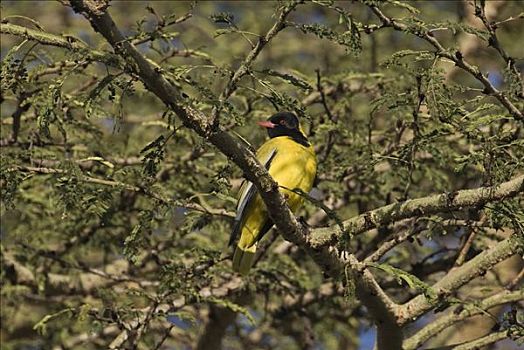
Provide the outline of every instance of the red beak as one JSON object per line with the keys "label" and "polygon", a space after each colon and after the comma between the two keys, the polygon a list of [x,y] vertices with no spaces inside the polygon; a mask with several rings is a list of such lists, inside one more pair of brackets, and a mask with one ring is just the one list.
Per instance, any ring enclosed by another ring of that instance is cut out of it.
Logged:
{"label": "red beak", "polygon": [[273,128],[278,125],[276,124],[271,123],[273,122],[267,121],[261,121],[257,122],[258,125],[266,128]]}

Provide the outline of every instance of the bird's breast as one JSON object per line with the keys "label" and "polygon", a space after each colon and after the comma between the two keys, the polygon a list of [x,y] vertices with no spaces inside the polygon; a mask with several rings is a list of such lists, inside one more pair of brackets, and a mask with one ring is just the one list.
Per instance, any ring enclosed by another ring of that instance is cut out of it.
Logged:
{"label": "bird's breast", "polygon": [[315,154],[312,147],[305,147],[297,143],[288,137],[278,137],[268,141],[277,151],[276,155],[272,161],[269,169],[269,173],[278,184],[282,187],[281,190],[288,198],[288,203],[293,211],[301,203],[301,196],[293,192],[284,189],[299,189],[306,193],[311,190],[316,173],[317,164]]}

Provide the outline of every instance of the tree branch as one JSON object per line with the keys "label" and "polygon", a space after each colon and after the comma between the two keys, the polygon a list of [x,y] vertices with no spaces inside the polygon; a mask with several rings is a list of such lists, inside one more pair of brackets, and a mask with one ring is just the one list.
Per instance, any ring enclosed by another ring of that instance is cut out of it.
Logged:
{"label": "tree branch", "polygon": [[221,349],[222,340],[225,334],[227,328],[235,319],[237,314],[230,309],[210,304],[209,319],[202,334],[199,339],[195,349],[198,350],[208,350]]}
{"label": "tree branch", "polygon": [[[306,239],[307,228],[299,224],[289,209],[286,201],[279,191],[278,186],[248,148],[240,141],[221,129],[203,114],[184,103],[180,91],[163,77],[161,68],[152,63],[141,55],[132,44],[123,37],[110,16],[105,10],[104,3],[91,0],[71,0],[72,7],[76,12],[83,13],[96,31],[102,34],[118,53],[127,59],[129,65],[140,78],[148,89],[156,95],[177,114],[187,127],[191,128],[211,143],[243,170],[248,180],[253,182],[265,203],[270,217],[286,240],[290,241],[304,248],[325,271],[332,276],[337,278],[344,269],[344,264],[339,258],[335,250],[325,248],[311,249]],[[380,299],[384,295],[377,283],[371,283],[372,273],[366,273],[367,277],[365,282],[357,284],[357,288],[365,288],[359,293],[367,298],[363,300],[366,305],[372,301],[369,308],[375,319],[383,319],[378,326],[387,329],[394,329],[395,325],[391,316],[384,318],[383,310],[390,310],[385,306],[379,308],[375,306],[385,303]],[[391,342],[393,347],[399,347],[401,339],[397,343]],[[382,343],[386,344],[385,338]]]}
{"label": "tree branch", "polygon": [[[152,198],[165,205],[173,205],[184,208],[189,210],[193,210],[213,215],[221,216],[227,218],[233,218],[234,214],[224,209],[219,209],[213,208],[196,203],[178,203],[172,200],[166,198],[160,194],[145,188],[118,181],[98,178],[85,175],[79,176],[79,180],[89,183],[115,188],[119,188],[139,193],[151,198]],[[43,174],[66,174],[65,170],[61,169],[42,167],[21,166],[17,166],[16,169],[22,171]]]}
{"label": "tree branch", "polygon": [[41,30],[32,29],[9,23],[0,23],[0,33],[15,35],[30,40],[36,41],[41,44],[60,47],[73,51],[88,55],[95,60],[104,62],[109,64],[114,62],[115,57],[110,54],[95,50],[92,49],[83,42],[71,36],[62,36],[51,34]]}
{"label": "tree branch", "polygon": [[[221,95],[219,99],[221,103],[229,98],[237,88],[237,84],[243,76],[244,76],[248,73],[253,62],[257,57],[265,46],[267,44],[283,29],[285,28],[285,23],[286,17],[304,0],[297,0],[299,1],[294,1],[284,7],[277,20],[266,34],[265,36],[261,36],[256,44],[251,51],[245,58],[239,67],[231,77]],[[218,114],[218,109],[214,108],[211,118],[215,119]]]}
{"label": "tree branch", "polygon": [[494,343],[508,338],[508,330],[504,330],[502,331],[496,332],[475,340],[462,344],[453,347],[454,350],[475,350],[483,348],[486,346]]}
{"label": "tree branch", "polygon": [[[203,332],[199,338],[195,350],[213,350],[222,348],[222,340],[225,335],[227,327],[232,323],[233,323],[238,313],[229,308],[223,306],[210,304],[209,309],[208,321],[206,324]],[[233,302],[238,305],[245,305],[252,301],[252,296],[248,290],[243,290],[237,295],[233,297]]]}
{"label": "tree branch", "polygon": [[524,299],[524,290],[520,290],[512,292],[505,290],[482,301],[477,305],[470,305],[466,304],[465,308],[461,312],[452,311],[432,322],[409,338],[404,343],[404,350],[414,350],[419,348],[429,339],[449,327],[458,322],[473,316],[478,315],[495,306],[513,302],[516,302]]}
{"label": "tree branch", "polygon": [[[180,309],[195,302],[205,301],[206,298],[224,298],[242,290],[246,284],[241,278],[235,277],[218,286],[205,288],[201,289],[198,293],[199,299],[190,301],[184,297],[178,298],[169,303],[164,303],[160,304],[155,307],[155,313],[158,315],[165,315],[175,310]],[[126,325],[127,329],[122,330],[112,341],[108,348],[115,348],[119,349],[132,335],[131,329],[135,328],[141,324],[152,310],[152,305],[144,308],[134,310],[133,312],[137,315],[134,321],[130,322]],[[112,327],[111,325],[106,328]],[[150,315],[155,316],[155,314]]]}
{"label": "tree branch", "polygon": [[521,233],[515,233],[509,238],[499,243],[492,248],[479,254],[461,266],[451,271],[431,287],[434,296],[433,300],[429,300],[427,296],[421,294],[401,306],[397,311],[397,321],[399,325],[404,325],[412,321],[419,316],[428,311],[460,287],[494,267],[498,263],[512,256],[517,253],[521,253],[524,248],[524,240]]}
{"label": "tree branch", "polygon": [[377,5],[372,4],[368,4],[369,7],[381,21],[383,27],[390,27],[396,30],[404,32],[410,32],[424,40],[433,46],[436,50],[437,55],[448,59],[455,63],[454,64],[470,74],[483,84],[486,94],[494,96],[509,112],[514,118],[519,120],[524,121],[524,115],[503,93],[494,87],[486,76],[481,72],[479,68],[470,64],[463,59],[463,55],[459,52],[453,54],[446,50],[436,38],[427,30],[422,30],[410,31],[410,29],[407,25],[387,16],[379,9]]}
{"label": "tree branch", "polygon": [[391,204],[368,212],[352,218],[343,222],[344,231],[337,225],[326,228],[321,228],[313,230],[309,238],[309,242],[313,248],[323,247],[334,243],[343,236],[345,231],[352,235],[360,234],[370,229],[411,217],[426,215],[449,211],[459,210],[465,207],[479,206],[489,202],[498,201],[514,196],[524,191],[524,176],[519,176],[511,180],[491,187],[480,187],[476,189],[470,189],[424,197]]}
{"label": "tree branch", "polygon": [[352,255],[349,255],[348,261],[351,268],[352,278],[356,288],[356,294],[359,299],[367,308],[373,317],[377,328],[376,345],[377,349],[392,350],[401,349],[403,337],[402,331],[396,317],[399,306],[393,302],[378,284],[373,275],[368,268],[365,268],[365,264],[361,263]]}
{"label": "tree branch", "polygon": [[192,129],[211,143],[243,170],[248,180],[254,183],[265,202],[270,216],[281,232],[287,232],[297,241],[303,241],[304,228],[300,226],[290,211],[285,200],[278,190],[278,185],[269,175],[267,171],[258,161],[253,153],[248,149],[244,143],[212,124],[210,119],[200,112],[185,104],[182,95],[178,89],[167,81],[162,74],[162,69],[140,54],[136,49],[120,32],[110,16],[105,10],[103,3],[92,0],[72,0],[71,5],[76,12],[83,13],[97,32],[101,33],[113,47],[117,53],[125,57],[130,67],[140,78],[148,90],[152,92],[174,111],[187,127]]}

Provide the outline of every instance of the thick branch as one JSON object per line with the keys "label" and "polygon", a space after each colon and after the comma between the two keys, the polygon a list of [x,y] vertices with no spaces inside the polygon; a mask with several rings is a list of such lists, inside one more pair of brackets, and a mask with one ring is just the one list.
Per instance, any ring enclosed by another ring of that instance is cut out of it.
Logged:
{"label": "thick branch", "polygon": [[373,316],[377,329],[377,349],[396,350],[401,348],[402,340],[402,331],[396,319],[396,314],[399,306],[391,300],[378,284],[369,269],[365,269],[364,264],[359,262],[353,255],[350,255],[348,260],[353,272],[353,278],[356,288],[356,293],[359,299],[366,307]]}
{"label": "thick branch", "polygon": [[494,343],[508,338],[508,330],[504,330],[502,331],[496,332],[475,340],[453,347],[454,350],[475,350],[484,348],[486,346]]}
{"label": "thick branch", "polygon": [[434,300],[430,300],[423,294],[419,295],[408,302],[402,305],[397,314],[398,318],[397,321],[401,326],[412,321],[432,308],[441,301],[445,299],[451,293],[475,278],[482,275],[500,262],[520,252],[524,249],[524,240],[521,234],[514,234],[513,236],[499,243],[491,249],[481,253],[463,265],[451,271],[445,276],[431,287],[435,297]]}
{"label": "thick branch", "polygon": [[524,290],[520,290],[511,292],[505,290],[482,301],[477,305],[468,305],[460,312],[450,312],[427,325],[404,342],[404,350],[412,350],[420,348],[427,340],[449,327],[458,322],[473,316],[481,314],[495,306],[518,301],[524,300]]}
{"label": "thick branch", "polygon": [[62,36],[51,34],[41,30],[32,29],[9,23],[0,23],[0,33],[13,35],[39,42],[40,44],[54,46],[65,48],[72,51],[76,51],[80,53],[87,54],[95,60],[103,61],[110,64],[111,59],[109,59],[111,55],[92,49],[83,42],[71,36]]}
{"label": "thick branch", "polygon": [[226,329],[235,319],[237,314],[233,310],[219,306],[211,305],[209,313],[209,319],[201,336],[200,337],[196,346],[196,350],[208,350],[221,349],[224,335],[225,337]]}
{"label": "thick branch", "polygon": [[[88,0],[71,0],[74,11],[83,13],[97,32],[101,33],[117,52],[128,60],[129,65],[141,79],[147,88],[163,101],[166,105],[170,106],[187,127],[191,128],[215,146],[243,170],[248,180],[254,183],[266,205],[270,217],[286,240],[290,241],[304,248],[325,271],[334,277],[338,277],[345,267],[337,255],[336,251],[325,248],[317,249],[311,249],[306,239],[306,228],[299,224],[289,209],[285,200],[278,190],[278,186],[265,169],[256,159],[253,153],[240,141],[221,129],[203,114],[184,104],[180,92],[163,77],[161,68],[152,63],[140,54],[132,44],[123,37],[110,16],[105,10],[104,3]],[[385,319],[377,326],[392,330],[395,326],[391,317],[384,318],[383,310],[390,310],[386,305],[376,309],[376,305],[385,304],[380,298],[384,294],[376,283],[370,283],[358,284],[357,288],[366,288],[359,293],[366,296],[364,303],[368,305],[367,301],[372,300],[369,309],[375,319]],[[400,342],[391,343],[391,348],[400,347]],[[370,273],[366,280],[374,277]]]}
{"label": "thick branch", "polygon": [[[466,207],[478,206],[494,201],[499,201],[509,197],[512,197],[524,191],[524,176],[519,176],[509,181],[490,187],[482,187],[475,189],[462,190],[454,192],[435,195],[409,200],[399,203],[394,203],[368,212],[344,221],[344,229],[350,234],[355,235],[377,227],[411,217],[424,216],[442,212],[459,210]],[[338,225],[335,226],[313,230],[310,236],[309,241],[313,248],[321,247],[332,244],[342,237],[344,233]]]}
{"label": "thick branch", "polygon": [[191,128],[214,145],[244,171],[247,178],[254,183],[265,202],[270,216],[281,232],[288,232],[297,242],[303,240],[303,229],[298,223],[288,208],[285,200],[278,190],[278,186],[265,169],[257,160],[252,152],[239,140],[222,130],[212,127],[209,119],[200,112],[185,104],[179,90],[165,79],[160,68],[140,54],[132,44],[128,42],[118,29],[109,14],[105,12],[103,4],[93,1],[71,0],[74,11],[83,13],[96,31],[102,34],[118,53],[127,59],[130,66],[141,79],[145,86],[166,104],[171,107],[187,127]]}
{"label": "thick branch", "polygon": [[[236,312],[230,308],[219,305],[215,305],[211,304],[209,308],[208,320],[203,332],[199,338],[196,346],[196,350],[210,350],[221,349],[223,339],[226,333],[226,329],[234,322],[238,312]],[[244,290],[232,298],[235,304],[240,305],[245,305],[252,302],[252,296],[248,290]]]}

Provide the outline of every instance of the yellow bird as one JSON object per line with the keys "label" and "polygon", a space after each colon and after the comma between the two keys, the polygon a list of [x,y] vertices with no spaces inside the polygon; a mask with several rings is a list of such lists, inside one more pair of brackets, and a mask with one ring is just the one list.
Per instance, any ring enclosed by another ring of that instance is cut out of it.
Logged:
{"label": "yellow bird", "polygon": [[[312,146],[306,138],[297,118],[292,112],[279,112],[272,116],[266,121],[257,123],[261,126],[267,128],[270,139],[263,144],[257,151],[256,157],[266,168],[271,176],[279,184],[281,193],[286,197],[291,211],[295,213],[303,203],[303,197],[296,193],[286,189],[299,189],[307,194],[311,190],[316,175],[317,165],[316,155]],[[262,199],[251,182],[245,181],[240,190],[235,220],[229,243],[229,247],[238,240],[233,257],[233,269],[244,275],[248,273],[252,265],[258,241],[265,235],[273,225]]]}

